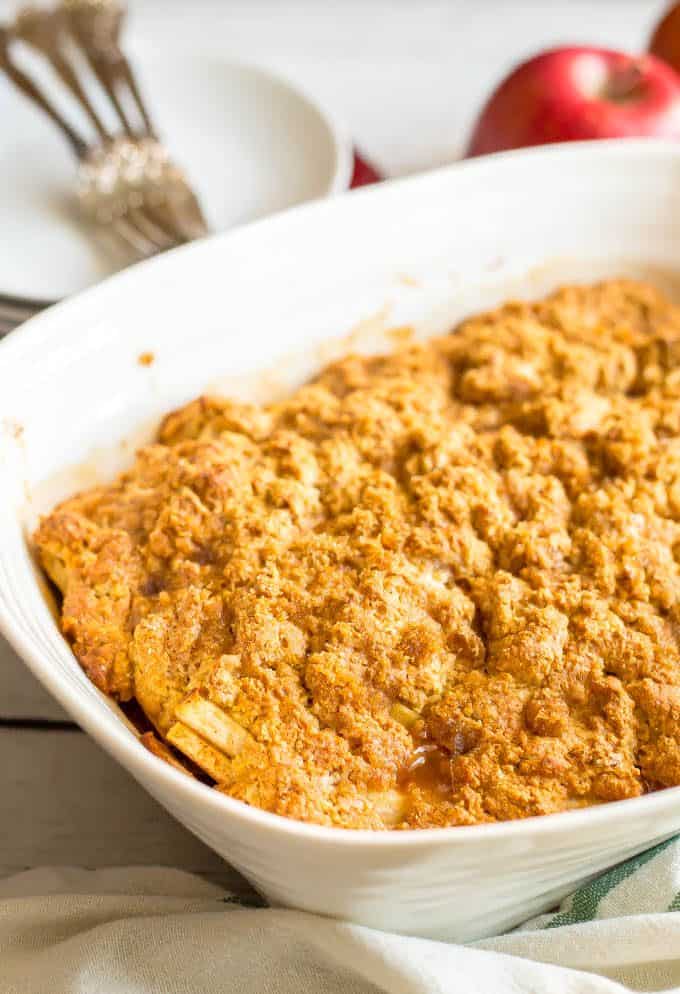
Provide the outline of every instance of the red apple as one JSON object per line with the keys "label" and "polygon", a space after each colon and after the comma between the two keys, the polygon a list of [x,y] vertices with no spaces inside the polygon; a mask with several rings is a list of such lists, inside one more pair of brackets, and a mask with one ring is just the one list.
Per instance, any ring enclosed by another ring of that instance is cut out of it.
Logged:
{"label": "red apple", "polygon": [[611,50],[586,47],[569,47],[547,51],[520,65],[502,82],[489,99],[476,123],[468,148],[468,155],[477,155],[501,150],[554,142],[603,138],[646,136],[680,138],[680,77],[664,62],[652,55],[635,56]]}
{"label": "red apple", "polygon": [[680,73],[680,3],[672,5],[655,29],[649,44],[649,49],[654,55],[668,63],[674,69]]}
{"label": "red apple", "polygon": [[354,154],[353,171],[350,184],[351,189],[379,182],[382,178],[373,165],[361,156],[355,147]]}

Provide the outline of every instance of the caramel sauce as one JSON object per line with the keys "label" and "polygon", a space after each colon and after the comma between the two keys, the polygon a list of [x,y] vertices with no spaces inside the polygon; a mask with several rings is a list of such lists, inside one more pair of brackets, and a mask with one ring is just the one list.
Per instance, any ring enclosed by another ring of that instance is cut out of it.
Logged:
{"label": "caramel sauce", "polygon": [[144,597],[151,597],[155,596],[167,588],[164,579],[159,573],[151,573],[141,585],[140,592]]}
{"label": "caramel sauce", "polygon": [[155,731],[152,724],[134,697],[128,701],[121,701],[117,704],[128,720],[134,727],[140,735],[145,733]]}
{"label": "caramel sauce", "polygon": [[423,740],[416,747],[408,762],[400,770],[398,776],[398,786],[404,790],[414,786],[428,792],[443,795],[450,794],[452,790],[452,781],[451,758],[450,754],[434,742]]}

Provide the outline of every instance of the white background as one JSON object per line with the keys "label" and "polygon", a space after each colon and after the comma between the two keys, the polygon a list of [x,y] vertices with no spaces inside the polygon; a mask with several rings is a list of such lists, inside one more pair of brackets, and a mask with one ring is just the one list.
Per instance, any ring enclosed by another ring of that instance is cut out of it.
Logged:
{"label": "white background", "polygon": [[[441,164],[459,156],[478,107],[494,82],[517,60],[551,44],[586,43],[636,50],[644,48],[652,26],[665,4],[655,0],[324,0],[139,0],[131,4],[130,35],[164,49],[217,50],[226,57],[262,63],[283,72],[334,108],[366,154],[391,176]],[[0,639],[0,811],[3,829],[0,839],[0,873],[48,863],[68,863],[90,866],[136,863],[169,863],[212,875],[239,889],[246,887],[211,852],[177,825],[80,732],[50,724],[65,718]],[[7,16],[15,5],[0,0],[0,15]],[[12,142],[17,137],[0,131],[0,142]]]}

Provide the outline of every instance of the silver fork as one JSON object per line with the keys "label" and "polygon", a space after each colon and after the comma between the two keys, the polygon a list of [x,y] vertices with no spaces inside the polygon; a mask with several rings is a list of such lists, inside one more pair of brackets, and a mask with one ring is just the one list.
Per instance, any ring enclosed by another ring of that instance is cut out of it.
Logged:
{"label": "silver fork", "polygon": [[[28,99],[41,108],[60,129],[78,161],[78,199],[85,214],[97,223],[102,234],[112,234],[132,258],[144,258],[206,234],[207,226],[200,205],[183,172],[174,164],[157,137],[130,66],[121,49],[119,41],[125,10],[116,0],[64,0],[58,7],[46,10],[27,7],[20,11],[12,26],[0,26],[0,69]],[[26,43],[47,60],[65,88],[84,111],[94,132],[94,139],[87,140],[60,111],[35,80],[19,67],[11,50],[16,39]],[[72,55],[78,49],[116,114],[117,130],[107,127],[80,79],[78,61]],[[0,332],[11,323],[13,315],[20,321],[36,302],[11,299],[0,300]],[[135,109],[136,122],[123,104]]]}
{"label": "silver fork", "polygon": [[40,311],[50,306],[53,301],[37,300],[9,295],[0,295],[0,339],[6,335],[19,325]]}

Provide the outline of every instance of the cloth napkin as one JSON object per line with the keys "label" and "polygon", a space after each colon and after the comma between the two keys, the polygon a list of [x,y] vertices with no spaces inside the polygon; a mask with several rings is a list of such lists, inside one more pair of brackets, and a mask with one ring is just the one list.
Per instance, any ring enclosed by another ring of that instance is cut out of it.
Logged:
{"label": "cloth napkin", "polygon": [[195,876],[165,867],[89,870],[63,868],[31,870],[0,881],[0,991],[4,994],[379,994],[611,994],[624,991],[680,991],[680,838],[675,838],[613,869],[576,891],[561,907],[503,936],[465,945],[409,938],[299,912],[244,906],[233,896]]}

